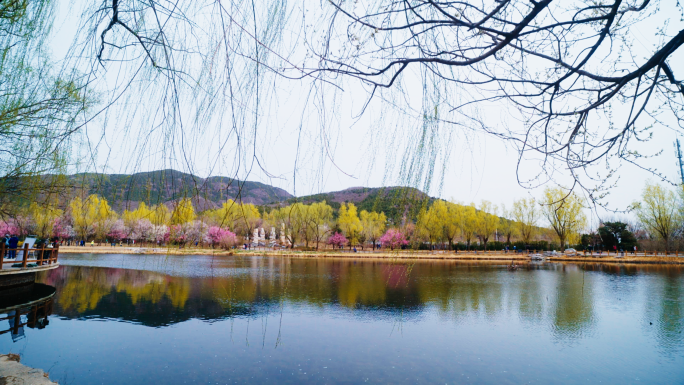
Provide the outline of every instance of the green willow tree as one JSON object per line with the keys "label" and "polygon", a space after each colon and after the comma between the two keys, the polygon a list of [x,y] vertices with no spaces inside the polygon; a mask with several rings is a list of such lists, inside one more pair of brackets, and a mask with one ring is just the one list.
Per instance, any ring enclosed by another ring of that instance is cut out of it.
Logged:
{"label": "green willow tree", "polygon": [[47,43],[55,16],[55,0],[10,0],[0,2],[0,105],[0,212],[4,215],[15,215],[17,206],[35,202],[44,202],[55,194],[64,190],[64,180],[54,176],[63,172],[71,159],[71,146],[80,127],[76,119],[79,113],[87,109],[89,104],[83,91],[82,83],[77,73],[68,69],[57,70],[49,58]]}

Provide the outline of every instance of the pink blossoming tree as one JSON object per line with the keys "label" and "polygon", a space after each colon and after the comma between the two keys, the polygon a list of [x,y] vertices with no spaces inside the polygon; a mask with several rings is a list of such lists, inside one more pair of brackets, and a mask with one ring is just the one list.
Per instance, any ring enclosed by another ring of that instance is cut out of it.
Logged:
{"label": "pink blossoming tree", "polygon": [[347,238],[343,235],[343,234],[335,232],[331,237],[330,236],[327,243],[333,246],[334,249],[336,245],[339,248],[343,248],[348,242]]}
{"label": "pink blossoming tree", "polygon": [[126,228],[122,219],[118,219],[120,220],[115,221],[107,233],[107,237],[114,242],[119,241],[127,237],[128,232]]}
{"label": "pink blossoming tree", "polygon": [[151,242],[155,242],[160,245],[169,242],[170,238],[170,232],[169,228],[165,225],[153,225],[148,238]]}
{"label": "pink blossoming tree", "polygon": [[35,233],[36,228],[34,219],[27,215],[18,215],[12,220],[12,224],[16,227],[16,235],[26,235]]}
{"label": "pink blossoming tree", "polygon": [[379,240],[384,247],[390,247],[391,251],[396,247],[400,247],[409,243],[405,238],[404,234],[400,231],[396,229],[389,229]]}
{"label": "pink blossoming tree", "polygon": [[169,240],[176,243],[180,245],[184,245],[187,241],[188,238],[186,232],[186,228],[180,225],[174,225],[169,228]]}
{"label": "pink blossoming tree", "polygon": [[19,234],[19,230],[17,226],[13,223],[12,222],[0,221],[0,236],[4,236],[6,234],[13,235],[17,235]]}
{"label": "pink blossoming tree", "polygon": [[186,233],[187,241],[193,244],[200,244],[209,243],[210,241],[208,234],[209,227],[204,221],[197,220],[190,223],[186,228]]}
{"label": "pink blossoming tree", "polygon": [[221,238],[219,244],[223,249],[229,249],[235,246],[239,243],[237,236],[233,233],[229,231],[226,231],[224,235]]}
{"label": "pink blossoming tree", "polygon": [[236,234],[233,233],[227,229],[224,229],[217,226],[211,226],[208,231],[208,238],[213,248],[217,245],[224,249],[228,249],[236,245],[238,241]]}
{"label": "pink blossoming tree", "polygon": [[61,239],[59,240],[64,240],[72,238],[75,236],[75,232],[70,222],[67,218],[59,217],[54,220],[52,231],[52,236]]}
{"label": "pink blossoming tree", "polygon": [[148,240],[155,241],[151,239],[154,225],[150,221],[149,219],[144,218],[138,220],[134,222],[131,230],[129,228],[130,234],[127,236],[139,242],[148,241]]}

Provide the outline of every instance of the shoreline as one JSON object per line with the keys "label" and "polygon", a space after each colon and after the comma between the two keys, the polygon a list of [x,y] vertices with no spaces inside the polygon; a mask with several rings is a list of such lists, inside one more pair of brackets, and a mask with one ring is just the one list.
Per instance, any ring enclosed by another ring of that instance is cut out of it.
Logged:
{"label": "shoreline", "polygon": [[[354,252],[325,250],[321,251],[271,250],[238,250],[230,251],[218,249],[170,248],[154,248],[98,246],[93,247],[67,246],[60,246],[59,253],[76,254],[119,254],[142,255],[191,255],[214,256],[258,256],[314,259],[323,258],[364,260],[368,259],[385,260],[435,260],[473,262],[499,262],[503,263],[520,262],[532,262],[529,256],[523,253],[503,253],[499,252],[491,253],[474,252],[464,253],[413,251],[409,252],[365,251]],[[631,256],[627,254],[623,257],[607,256],[597,257],[571,256],[546,257],[545,262],[556,263],[562,263],[569,262],[623,264],[661,264],[684,265],[684,258],[677,256],[659,256],[653,255]]]}
{"label": "shoreline", "polygon": [[40,369],[30,367],[20,363],[20,354],[8,354],[0,355],[0,384],[23,384],[46,385],[57,384],[57,382],[50,381],[48,373]]}

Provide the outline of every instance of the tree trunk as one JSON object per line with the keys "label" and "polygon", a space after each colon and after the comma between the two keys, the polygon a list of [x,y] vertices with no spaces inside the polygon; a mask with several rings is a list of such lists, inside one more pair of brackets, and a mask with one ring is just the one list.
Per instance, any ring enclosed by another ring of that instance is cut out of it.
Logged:
{"label": "tree trunk", "polygon": [[669,254],[669,237],[663,237],[663,239],[665,244],[665,248],[666,256],[668,252]]}

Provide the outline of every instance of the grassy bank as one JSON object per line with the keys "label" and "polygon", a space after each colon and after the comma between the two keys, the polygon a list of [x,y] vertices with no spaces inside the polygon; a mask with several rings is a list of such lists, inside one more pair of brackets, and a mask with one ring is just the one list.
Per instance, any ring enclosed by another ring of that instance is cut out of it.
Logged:
{"label": "grassy bank", "polygon": [[[382,259],[431,260],[484,261],[493,261],[508,262],[513,261],[522,262],[530,260],[527,254],[519,253],[487,252],[461,252],[457,253],[440,251],[367,251],[352,252],[327,250],[315,251],[280,250],[238,250],[228,251],[219,249],[203,248],[188,248],[166,247],[152,248],[97,246],[92,247],[88,245],[84,247],[70,246],[60,246],[60,253],[128,254],[163,255],[189,255],[244,256],[265,256],[299,258],[329,258],[362,259]],[[684,264],[684,258],[676,256],[635,255],[629,255],[619,258],[614,255],[604,256],[600,257],[584,256],[567,257],[563,256],[547,258],[547,262],[617,263],[622,264]]]}

